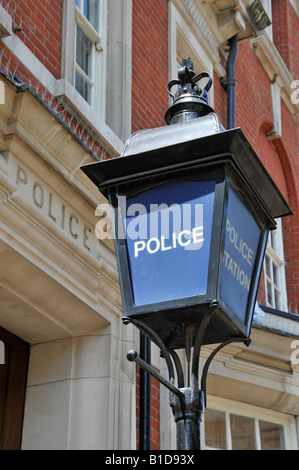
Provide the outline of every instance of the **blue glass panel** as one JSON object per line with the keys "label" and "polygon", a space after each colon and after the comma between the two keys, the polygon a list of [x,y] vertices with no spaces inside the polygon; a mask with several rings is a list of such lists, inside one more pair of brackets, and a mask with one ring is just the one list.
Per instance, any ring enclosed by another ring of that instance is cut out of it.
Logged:
{"label": "blue glass panel", "polygon": [[210,249],[215,191],[215,181],[208,181],[175,181],[166,183],[128,198],[121,206],[124,225],[126,232],[126,243],[135,305],[138,306],[205,294],[207,290],[207,285]]}
{"label": "blue glass panel", "polygon": [[224,249],[222,253],[222,274],[221,297],[234,313],[245,323],[246,319],[247,306],[256,257],[258,252],[261,234],[261,230],[257,224],[253,215],[248,205],[234,189],[230,188],[228,202],[228,206],[226,224]]}

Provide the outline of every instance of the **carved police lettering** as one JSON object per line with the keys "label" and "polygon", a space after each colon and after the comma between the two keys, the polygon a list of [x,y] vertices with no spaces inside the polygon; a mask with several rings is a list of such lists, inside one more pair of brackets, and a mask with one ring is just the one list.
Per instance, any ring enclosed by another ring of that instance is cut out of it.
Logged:
{"label": "carved police lettering", "polygon": [[21,184],[26,185],[27,183],[27,174],[25,170],[19,166],[17,167],[16,184],[19,185]]}
{"label": "carved police lettering", "polygon": [[78,238],[78,234],[75,230],[78,228],[74,229],[74,220],[77,225],[79,224],[78,218],[72,213],[69,218],[69,231],[71,235],[74,239],[76,239]]}
{"label": "carved police lettering", "polygon": [[56,218],[52,213],[52,204],[53,196],[50,192],[49,194],[49,198],[48,211],[48,216],[55,222],[56,222]]}
{"label": "carved police lettering", "polygon": [[98,257],[99,244],[97,238],[93,236],[93,232],[74,211],[63,203],[59,196],[54,193],[33,174],[22,166],[17,163],[13,173],[13,177],[25,197],[37,208],[75,240],[82,245],[84,248]]}
{"label": "carved police lettering", "polygon": [[160,251],[165,251],[175,249],[180,246],[186,249],[190,244],[195,244],[204,242],[203,233],[203,226],[199,226],[201,227],[196,227],[191,230],[183,230],[177,234],[174,232],[170,238],[166,238],[165,236],[161,236],[161,239],[153,237],[146,241],[144,240],[136,241],[134,244],[134,254],[135,258],[138,258],[140,253],[144,251],[150,254],[154,254]]}
{"label": "carved police lettering", "polygon": [[34,181],[32,194],[33,200],[36,206],[41,209],[43,207],[44,201],[44,192],[43,188],[39,183],[35,182]]}
{"label": "carved police lettering", "polygon": [[84,226],[83,231],[83,244],[85,248],[89,251],[90,251],[90,246],[88,245],[89,239],[90,234],[91,236],[91,231],[88,227]]}
{"label": "carved police lettering", "polygon": [[62,204],[61,213],[61,228],[64,229],[65,223],[65,216],[66,208],[64,204]]}

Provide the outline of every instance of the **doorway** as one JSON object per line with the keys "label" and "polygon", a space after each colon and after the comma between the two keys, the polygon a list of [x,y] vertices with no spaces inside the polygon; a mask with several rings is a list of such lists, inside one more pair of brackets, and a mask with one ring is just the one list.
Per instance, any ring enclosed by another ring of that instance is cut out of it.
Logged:
{"label": "doorway", "polygon": [[26,383],[29,357],[29,344],[0,327],[0,343],[2,353],[4,348],[4,365],[3,362],[3,355],[1,353],[0,370],[0,450],[20,450],[21,446]]}

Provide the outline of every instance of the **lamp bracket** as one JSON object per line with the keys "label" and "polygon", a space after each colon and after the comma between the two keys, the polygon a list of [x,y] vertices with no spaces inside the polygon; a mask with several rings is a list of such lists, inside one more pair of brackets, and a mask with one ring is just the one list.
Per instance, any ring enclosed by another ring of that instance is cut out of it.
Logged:
{"label": "lamp bracket", "polygon": [[[202,371],[201,380],[199,382],[199,362],[202,343],[206,329],[211,318],[219,306],[218,301],[212,301],[210,307],[202,319],[198,329],[185,326],[185,347],[187,363],[186,378],[184,375],[181,361],[175,350],[168,349],[163,342],[153,330],[148,325],[144,325],[142,321],[134,319],[129,320],[160,347],[162,357],[166,360],[169,376],[168,380],[149,364],[139,357],[137,351],[132,350],[127,353],[127,358],[130,362],[134,362],[140,367],[156,379],[170,391],[170,405],[172,409],[177,428],[177,450],[194,450],[199,449],[200,437],[200,428],[199,423],[202,419],[202,415],[207,403],[206,396],[206,383],[209,366],[217,353],[225,346],[234,342],[242,342],[248,347],[251,341],[249,338],[233,338],[219,345],[210,355],[206,361]],[[194,344],[192,358],[191,362],[191,345]],[[175,374],[176,370],[177,386],[175,384]],[[196,336],[194,343],[192,342],[194,334]],[[200,382],[201,390],[199,387]]]}

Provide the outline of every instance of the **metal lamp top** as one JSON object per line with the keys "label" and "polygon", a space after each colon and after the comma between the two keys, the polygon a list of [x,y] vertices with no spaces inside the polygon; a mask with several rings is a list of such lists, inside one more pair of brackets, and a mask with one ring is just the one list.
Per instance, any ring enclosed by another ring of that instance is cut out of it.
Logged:
{"label": "metal lamp top", "polygon": [[[213,108],[210,107],[208,103],[208,92],[212,85],[212,79],[208,73],[209,72],[202,72],[196,75],[193,69],[193,64],[190,58],[182,60],[182,66],[178,71],[178,79],[172,80],[168,83],[167,88],[168,93],[174,99],[173,103],[167,111],[165,115],[165,120],[167,124],[171,124],[188,121],[201,117],[214,112]],[[208,82],[202,90],[197,83],[206,78],[208,78]],[[177,84],[178,88],[175,95],[170,91]]]}

